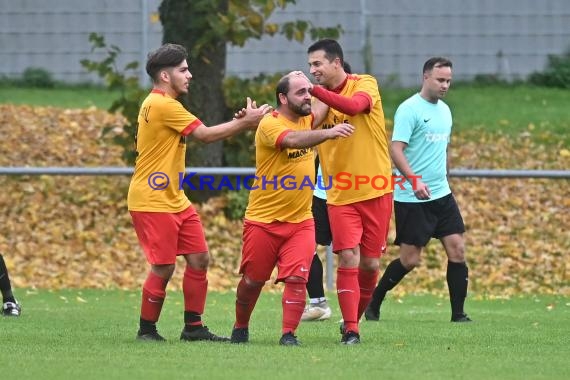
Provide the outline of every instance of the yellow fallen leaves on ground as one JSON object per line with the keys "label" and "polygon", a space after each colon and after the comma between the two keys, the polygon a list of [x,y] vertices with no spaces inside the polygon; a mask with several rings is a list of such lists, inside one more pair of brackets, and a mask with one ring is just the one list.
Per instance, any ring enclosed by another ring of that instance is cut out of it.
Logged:
{"label": "yellow fallen leaves on ground", "polygon": [[[0,248],[10,269],[11,278],[16,287],[43,288],[139,288],[146,276],[147,266],[136,238],[126,206],[129,176],[0,176],[2,219],[0,225]],[[516,294],[551,293],[570,295],[570,217],[570,181],[561,179],[489,179],[453,178],[451,184],[466,221],[467,254],[470,270],[470,293],[476,296],[508,297]],[[69,110],[46,107],[11,106],[0,105],[0,123],[3,137],[0,152],[0,166],[124,166],[121,157],[122,149],[111,142],[125,120],[97,109]],[[536,129],[519,137],[476,131],[453,135],[452,142],[452,168],[525,169],[566,169],[570,167],[570,156],[563,153],[566,149],[554,136]],[[224,198],[214,198],[204,204],[196,205],[203,221],[211,253],[210,289],[229,290],[237,286],[242,230],[242,222],[227,220],[223,214]],[[395,294],[427,292],[446,295],[445,271],[446,259],[439,242],[433,239],[424,254],[422,265],[394,290]],[[381,265],[383,269],[397,254],[397,247],[390,245]],[[180,289],[182,276],[182,264],[176,272],[169,288]],[[111,133],[102,137],[103,126],[111,126]],[[395,237],[392,224],[390,242]]]}

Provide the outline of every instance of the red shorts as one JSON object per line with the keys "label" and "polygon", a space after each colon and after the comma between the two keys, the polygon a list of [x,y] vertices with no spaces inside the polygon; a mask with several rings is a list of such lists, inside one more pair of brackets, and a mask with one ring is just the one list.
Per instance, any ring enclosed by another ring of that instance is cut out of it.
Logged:
{"label": "red shorts", "polygon": [[149,263],[154,265],[175,264],[177,255],[203,253],[208,251],[203,229],[199,216],[192,205],[186,209],[178,213],[130,211],[133,223],[137,236]]}
{"label": "red shorts", "polygon": [[392,192],[382,196],[368,200],[340,206],[328,205],[328,209],[329,217],[333,239],[332,245],[335,252],[345,249],[353,249],[360,244],[360,254],[365,257],[378,258],[382,256],[386,250],[391,215],[392,213]]}
{"label": "red shorts", "polygon": [[266,223],[255,222],[244,220],[242,258],[240,268],[240,273],[257,282],[264,282],[270,279],[273,268],[277,265],[278,273],[276,282],[282,281],[286,278],[292,276],[300,277],[307,281],[315,248],[315,241],[314,220],[310,219],[299,223],[278,222]]}

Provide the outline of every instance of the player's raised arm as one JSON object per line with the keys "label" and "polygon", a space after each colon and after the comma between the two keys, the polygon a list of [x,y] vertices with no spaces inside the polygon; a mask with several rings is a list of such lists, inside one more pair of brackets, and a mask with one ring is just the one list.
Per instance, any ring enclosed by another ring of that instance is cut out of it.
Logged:
{"label": "player's raised arm", "polygon": [[192,133],[191,136],[205,143],[209,143],[225,139],[234,135],[244,130],[250,129],[256,129],[262,117],[272,110],[272,107],[266,104],[256,107],[255,101],[253,101],[248,96],[246,108],[239,111],[239,117],[235,118],[230,121],[210,127],[208,127],[203,124],[199,125]]}

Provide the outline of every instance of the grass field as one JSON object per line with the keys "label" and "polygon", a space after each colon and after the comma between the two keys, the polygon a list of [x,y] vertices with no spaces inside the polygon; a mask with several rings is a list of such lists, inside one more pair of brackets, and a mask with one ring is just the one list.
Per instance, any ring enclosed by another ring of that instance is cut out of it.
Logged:
{"label": "grass field", "polygon": [[[570,91],[562,89],[538,87],[522,85],[518,86],[473,86],[461,84],[456,86],[452,86],[445,100],[449,105],[453,113],[455,130],[460,131],[474,129],[480,129],[488,131],[502,131],[506,133],[515,133],[528,130],[530,123],[535,130],[547,131],[560,135],[565,139],[570,126],[570,118],[567,111],[567,106],[570,102]],[[400,90],[388,89],[382,92],[385,116],[392,119],[398,105],[417,90],[404,89]]]}
{"label": "grass field", "polygon": [[[19,290],[18,294],[23,305],[21,318],[0,318],[0,338],[3,346],[0,361],[1,373],[17,379],[60,379],[64,378],[99,379],[154,379],[158,378],[253,379],[393,379],[410,378],[433,379],[570,379],[568,327],[570,323],[570,299],[552,296],[495,300],[468,300],[467,307],[475,322],[468,324],[450,324],[448,300],[429,296],[407,296],[398,300],[390,298],[386,301],[381,322],[361,322],[362,345],[349,347],[339,344],[338,321],[340,314],[333,300],[333,317],[330,321],[303,323],[297,332],[303,347],[279,347],[281,310],[279,294],[262,293],[250,326],[250,343],[246,345],[233,345],[225,343],[183,343],[178,340],[182,316],[182,294],[175,292],[169,293],[159,325],[160,332],[170,341],[162,344],[135,341],[138,317],[139,291],[72,290],[56,292]],[[235,295],[231,293],[210,293],[204,321],[218,334],[229,334],[233,320]]]}
{"label": "grass field", "polygon": [[[456,131],[477,128],[490,131],[518,132],[527,130],[531,123],[534,128],[559,134],[564,138],[570,128],[570,119],[566,110],[570,102],[570,91],[560,89],[546,88],[522,85],[518,86],[502,86],[498,85],[476,86],[459,84],[455,87],[452,87],[446,99],[452,109]],[[92,106],[107,109],[117,95],[103,88],[97,87],[87,88],[83,87],[48,89],[13,88],[0,86],[0,103],[24,104],[70,108],[84,108]],[[381,89],[386,118],[393,119],[396,108],[402,101],[418,90],[416,89]]]}
{"label": "grass field", "polygon": [[64,108],[86,108],[94,106],[103,109],[108,109],[113,101],[118,97],[117,93],[105,89],[101,87],[64,87],[51,89],[33,88],[25,88],[0,86],[0,104],[8,103],[15,104],[25,104],[39,106],[52,106]]}

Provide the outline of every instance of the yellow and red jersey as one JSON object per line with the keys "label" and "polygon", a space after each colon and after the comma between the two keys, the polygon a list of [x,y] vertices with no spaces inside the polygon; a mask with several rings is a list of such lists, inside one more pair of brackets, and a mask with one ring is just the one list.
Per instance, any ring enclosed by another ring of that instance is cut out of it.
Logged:
{"label": "yellow and red jersey", "polygon": [[[374,198],[392,192],[391,179],[392,173],[388,142],[380,93],[376,79],[369,75],[349,74],[345,82],[339,89],[335,90],[338,94],[349,98],[358,93],[364,93],[369,97],[370,109],[369,113],[361,113],[351,116],[331,108],[320,128],[330,128],[339,123],[349,123],[356,127],[351,138],[328,140],[319,145],[318,149],[323,175],[326,180],[332,177],[334,186],[327,190],[327,203],[334,205],[345,205]],[[379,190],[378,181],[371,180],[377,176],[384,177],[388,182],[385,188]],[[362,183],[356,186],[355,181],[357,176],[371,179],[367,184]]]}
{"label": "yellow and red jersey", "polygon": [[297,223],[312,218],[311,205],[315,172],[314,163],[314,153],[312,148],[297,149],[293,148],[281,149],[281,142],[290,131],[310,131],[313,119],[313,115],[300,118],[297,123],[289,120],[276,111],[262,119],[256,132],[255,138],[256,150],[256,178],[252,186],[245,215],[246,220],[265,223],[276,221]]}
{"label": "yellow and red jersey", "polygon": [[[179,184],[179,175],[185,171],[185,156],[186,148],[185,137],[202,123],[197,117],[187,111],[180,102],[161,91],[155,89],[146,98],[142,104],[138,118],[138,126],[136,142],[137,155],[134,173],[129,187],[128,198],[128,210],[133,211],[160,212],[179,212],[190,206],[190,202]],[[157,188],[157,181],[168,185],[163,188]]]}

